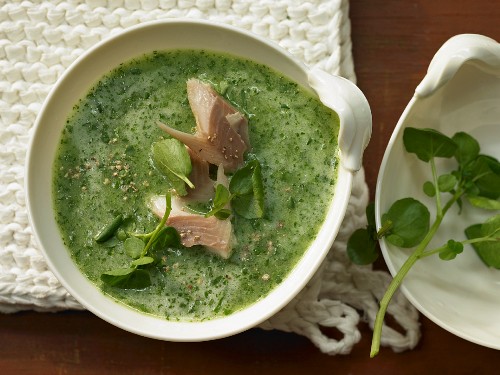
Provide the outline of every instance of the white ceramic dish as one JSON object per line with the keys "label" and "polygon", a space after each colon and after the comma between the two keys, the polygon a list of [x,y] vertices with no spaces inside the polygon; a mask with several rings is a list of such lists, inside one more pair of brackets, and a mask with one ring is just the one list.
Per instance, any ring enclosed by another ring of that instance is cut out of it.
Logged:
{"label": "white ceramic dish", "polygon": [[[320,71],[310,71],[278,47],[249,33],[231,27],[205,22],[183,21],[163,21],[139,25],[99,44],[81,56],[63,75],[49,95],[37,119],[27,160],[26,184],[30,219],[40,246],[51,269],[67,290],[86,308],[107,321],[128,331],[154,338],[178,341],[195,341],[213,339],[234,334],[254,326],[274,314],[294,297],[313,275],[327,253],[337,233],[345,213],[350,194],[353,173],[360,168],[362,155],[371,133],[371,115],[367,101],[356,86],[342,78],[330,76]],[[341,161],[335,193],[326,220],[314,242],[288,277],[265,298],[245,309],[226,317],[209,321],[193,323],[172,322],[140,313],[114,301],[104,295],[82,275],[70,257],[62,241],[53,215],[52,192],[52,166],[61,132],[68,114],[79,98],[85,95],[91,85],[122,62],[154,50],[167,50],[181,48],[203,49],[225,52],[252,59],[265,64],[290,77],[305,87],[312,87],[319,92],[322,100],[336,110],[341,120],[341,132],[339,139],[341,150]]]}
{"label": "white ceramic dish", "polygon": [[[481,143],[481,152],[500,158],[500,45],[493,40],[479,35],[459,35],[446,42],[431,62],[428,72],[401,117],[391,138],[382,162],[377,184],[376,199],[376,213],[377,227],[381,226],[381,216],[396,199],[412,196],[426,203],[429,208],[434,206],[434,202],[422,193],[422,184],[431,178],[429,166],[405,151],[402,141],[403,129],[408,126],[420,128],[434,128],[449,136],[459,131],[467,131]],[[465,339],[489,347],[500,349],[500,291],[500,270],[487,269],[471,247],[467,247],[454,261],[445,262],[434,256],[418,261],[405,279],[402,289],[409,300],[426,316],[445,329]],[[467,206],[463,214],[458,217],[457,210],[450,210],[429,249],[444,244],[448,239],[465,240],[463,230],[469,225],[482,222],[494,214]],[[384,258],[392,274],[396,273],[410,253],[397,248],[382,239],[381,246]],[[449,161],[442,160],[438,162],[438,168],[446,168]],[[435,216],[435,212],[431,211],[431,217]]]}

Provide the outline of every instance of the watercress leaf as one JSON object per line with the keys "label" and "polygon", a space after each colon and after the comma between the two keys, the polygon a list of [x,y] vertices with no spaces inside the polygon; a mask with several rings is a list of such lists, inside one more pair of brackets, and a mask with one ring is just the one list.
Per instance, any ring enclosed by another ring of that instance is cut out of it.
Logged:
{"label": "watercress leaf", "polygon": [[150,274],[145,270],[138,269],[134,268],[123,268],[109,271],[101,275],[101,279],[106,285],[118,288],[125,289],[143,289],[151,285]]}
{"label": "watercress leaf", "polygon": [[[230,216],[231,212],[228,208],[226,208],[232,197],[230,192],[225,186],[221,184],[217,184],[211,210],[205,214],[205,217],[215,216],[220,219],[222,218],[226,219]],[[226,215],[227,211],[230,214]],[[223,212],[219,214],[222,210]]]}
{"label": "watercress leaf", "polygon": [[105,242],[101,242],[100,245],[106,248],[112,248],[117,246],[120,241],[119,240],[116,236],[114,236],[112,237],[106,241]]}
{"label": "watercress leaf", "polygon": [[491,156],[487,155],[479,155],[486,160],[489,166],[493,172],[494,173],[498,175],[500,174],[500,162],[495,158]]}
{"label": "watercress leaf", "polygon": [[459,242],[453,240],[449,240],[446,245],[446,246],[443,250],[439,252],[439,255],[440,259],[445,260],[450,260],[454,259],[457,255],[463,252],[463,244]]}
{"label": "watercress leaf", "polygon": [[440,191],[445,192],[450,192],[454,188],[457,183],[457,179],[454,175],[450,174],[444,174],[438,177],[438,186]]}
{"label": "watercress leaf", "polygon": [[470,178],[475,184],[479,192],[478,195],[492,199],[496,199],[500,197],[500,163],[495,159],[491,157],[483,155],[479,155],[471,165],[470,172]]}
{"label": "watercress leaf", "polygon": [[181,247],[181,241],[180,236],[176,229],[173,227],[168,226],[164,226],[160,231],[157,236],[153,245],[157,249],[163,249],[169,247]]}
{"label": "watercress leaf", "polygon": [[378,257],[379,253],[376,248],[376,242],[371,235],[368,230],[364,228],[360,228],[353,232],[347,243],[347,249],[346,247],[347,254],[351,261],[355,264],[361,265],[365,265],[373,263]]}
{"label": "watercress leaf", "polygon": [[117,240],[121,241],[125,241],[126,240],[128,236],[125,230],[124,230],[120,228],[116,233],[115,237],[116,235]]}
{"label": "watercress leaf", "polygon": [[430,197],[434,197],[436,193],[436,190],[434,184],[430,181],[426,181],[423,185],[423,190],[426,195]]}
{"label": "watercress leaf", "polygon": [[387,240],[392,243],[398,246],[407,248],[415,246],[423,240],[429,229],[430,223],[430,213],[426,206],[417,200],[412,198],[404,198],[397,201],[392,205],[387,213],[383,215],[382,220],[384,222],[390,220],[393,224],[388,233]]}
{"label": "watercress leaf", "polygon": [[470,181],[466,181],[464,185],[464,189],[467,196],[479,196],[480,192],[479,188],[476,186],[474,182]]}
{"label": "watercress leaf", "polygon": [[473,160],[479,155],[480,149],[479,142],[478,144],[477,140],[467,133],[463,132],[457,132],[452,138],[457,146],[454,157],[460,165],[465,165]]}
{"label": "watercress leaf", "polygon": [[172,186],[176,191],[178,195],[183,196],[187,194],[187,192],[185,184],[194,189],[194,186],[188,178],[192,168],[191,160],[188,152],[184,145],[179,141],[175,139],[166,139],[152,144],[152,158],[156,167],[165,175]]}
{"label": "watercress leaf", "polygon": [[250,219],[263,217],[264,213],[264,189],[262,179],[261,167],[259,161],[255,159],[250,161],[242,168],[236,171],[231,180],[229,186],[229,190],[233,197],[231,203],[233,210],[240,216]]}
{"label": "watercress leaf", "polygon": [[150,273],[146,270],[141,269],[137,269],[129,275],[128,279],[122,288],[131,289],[138,289],[136,290],[144,289],[150,286],[151,282]]}
{"label": "watercress leaf", "polygon": [[132,258],[135,259],[139,258],[145,246],[144,242],[140,239],[136,237],[129,237],[124,241],[124,245],[125,253]]}
{"label": "watercress leaf", "polygon": [[150,274],[145,270],[138,269],[132,268],[126,268],[122,269],[117,269],[106,272],[101,275],[101,280],[106,284],[113,287],[124,289],[143,289],[151,285]]}
{"label": "watercress leaf", "polygon": [[134,268],[117,268],[119,269],[114,269],[106,272],[101,275],[114,276],[126,276],[133,272],[136,269]]}
{"label": "watercress leaf", "polygon": [[230,201],[231,197],[231,195],[229,191],[225,186],[221,184],[217,184],[215,191],[214,201],[213,202],[214,206],[222,207],[226,205]]}
{"label": "watercress leaf", "polygon": [[457,254],[452,251],[448,248],[446,248],[440,252],[439,253],[439,258],[446,261],[455,259],[455,258]]}
{"label": "watercress leaf", "polygon": [[470,202],[469,203],[476,207],[485,209],[490,210],[500,210],[500,201],[487,198],[479,196],[468,195],[466,199]]}
{"label": "watercress leaf", "polygon": [[411,153],[415,153],[419,159],[425,162],[429,162],[432,157],[442,157],[449,158],[454,156],[457,146],[453,140],[435,129],[420,129],[409,127],[404,129],[403,138],[403,142],[407,151]]}
{"label": "watercress leaf", "polygon": [[131,263],[132,266],[138,266],[150,264],[154,262],[154,258],[147,256],[136,259],[132,262]]}
{"label": "watercress leaf", "polygon": [[[472,244],[472,246],[479,257],[487,266],[495,268],[500,269],[500,241],[490,242],[489,240],[484,242],[477,242]],[[465,233],[468,239],[474,239],[482,237],[482,224],[475,224],[466,228]]]}
{"label": "watercress leaf", "polygon": [[244,195],[253,193],[253,185],[252,178],[256,165],[258,165],[258,160],[253,160],[249,162],[244,166],[236,171],[231,179],[229,186],[229,190],[231,194],[240,195]]}
{"label": "watercress leaf", "polygon": [[499,238],[500,240],[500,214],[494,216],[490,218],[482,224],[481,229],[481,235],[485,237],[489,236],[490,237]]}
{"label": "watercress leaf", "polygon": [[447,247],[457,254],[459,254],[463,252],[463,248],[464,248],[463,244],[454,240],[450,239],[447,243]]}
{"label": "watercress leaf", "polygon": [[255,198],[258,208],[259,214],[258,218],[262,217],[264,213],[264,188],[260,163],[256,159],[255,161],[254,172],[252,176],[253,190],[253,194]]}
{"label": "watercress leaf", "polygon": [[390,234],[386,236],[387,241],[394,245],[398,247],[405,247],[405,242],[403,238],[397,235],[393,234]]}
{"label": "watercress leaf", "polygon": [[217,218],[221,220],[225,220],[226,219],[232,214],[231,210],[227,209],[222,209],[218,211],[213,215]]}
{"label": "watercress leaf", "polygon": [[263,209],[261,203],[256,199],[255,195],[251,194],[246,194],[248,195],[235,196],[231,203],[234,211],[239,215],[245,218],[250,219],[261,218],[263,215]]}

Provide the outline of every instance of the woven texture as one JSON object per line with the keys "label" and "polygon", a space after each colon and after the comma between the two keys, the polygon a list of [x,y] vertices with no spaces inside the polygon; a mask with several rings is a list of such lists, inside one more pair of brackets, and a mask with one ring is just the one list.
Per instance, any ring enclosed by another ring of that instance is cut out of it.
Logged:
{"label": "woven texture", "polygon": [[[151,20],[185,17],[197,19],[201,18],[223,22],[248,30],[278,43],[309,66],[317,66],[328,72],[355,80],[351,54],[350,27],[348,16],[348,2],[344,0],[312,0],[307,2],[292,0],[92,0],[84,1],[12,1],[0,6],[0,285],[0,312],[9,313],[23,310],[52,311],[82,308],[66,291],[48,269],[33,237],[26,210],[24,187],[24,167],[26,150],[35,118],[47,94],[62,72],[84,51],[99,41],[128,27]],[[387,273],[374,271],[369,267],[359,267],[351,264],[345,254],[346,241],[353,230],[365,224],[364,211],[368,198],[368,190],[361,170],[355,177],[353,192],[342,228],[325,262],[304,290],[284,309],[260,326],[265,329],[276,329],[298,333],[307,337],[324,352],[330,354],[349,353],[360,337],[357,325],[360,319],[367,320],[372,327],[381,296],[391,278]],[[384,326],[382,343],[398,351],[414,347],[420,338],[416,310],[398,293],[388,311],[406,332],[402,334]],[[332,339],[322,333],[320,326],[335,327],[344,335],[342,339]]]}

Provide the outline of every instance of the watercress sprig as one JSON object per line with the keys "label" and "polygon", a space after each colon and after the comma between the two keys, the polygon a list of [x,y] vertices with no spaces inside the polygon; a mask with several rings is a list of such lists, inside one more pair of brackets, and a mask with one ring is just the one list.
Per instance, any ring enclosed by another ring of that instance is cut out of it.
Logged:
{"label": "watercress sprig", "polygon": [[210,211],[204,215],[208,217],[213,215],[220,219],[225,219],[229,217],[232,212],[225,207],[230,203],[233,210],[239,215],[248,219],[261,218],[264,214],[264,190],[260,163],[255,159],[250,161],[243,167],[237,170],[232,177],[229,184],[229,189],[222,185],[217,183],[215,194]]}
{"label": "watercress sprig", "polygon": [[207,217],[214,216],[220,220],[224,220],[228,218],[231,214],[231,210],[226,207],[233,197],[229,191],[225,186],[221,184],[217,184],[215,190],[215,195],[212,201],[211,208],[209,212],[208,212],[203,216]]}
{"label": "watercress sprig", "polygon": [[[393,279],[380,302],[380,306],[375,322],[370,356],[374,357],[379,351],[382,328],[385,314],[390,301],[413,265],[420,259],[437,254],[443,260],[451,260],[464,251],[464,246],[470,243],[487,266],[500,268],[500,215],[496,215],[483,223],[470,226],[465,231],[468,240],[458,241],[451,239],[438,248],[428,250],[428,245],[437,232],[445,216],[456,203],[462,211],[464,198],[473,206],[483,209],[498,210],[500,193],[500,163],[494,158],[480,154],[480,144],[471,136],[464,132],[457,133],[451,138],[433,129],[420,129],[408,127],[403,134],[403,141],[406,151],[414,154],[422,161],[430,165],[432,180],[424,183],[422,188],[426,195],[433,198],[436,210],[434,221],[431,223],[429,210],[424,204],[413,198],[404,198],[396,201],[382,217],[382,226],[377,232],[375,224],[373,208],[367,209],[368,226],[354,232],[347,244],[347,254],[355,264],[368,264],[377,258],[376,241],[384,236],[390,244],[404,248],[413,248],[412,252]],[[448,173],[439,174],[434,158],[455,158],[458,168]]]}
{"label": "watercress sprig", "polygon": [[[119,268],[104,272],[101,276],[101,281],[105,284],[109,286],[125,289],[143,289],[151,285],[151,280],[149,270],[140,267],[154,263],[155,260],[151,253],[152,249],[157,246],[163,247],[180,245],[180,240],[177,232],[174,228],[165,226],[171,211],[171,193],[166,193],[166,210],[160,222],[152,232],[144,234],[134,233],[129,233],[123,244],[125,253],[132,259],[127,267]],[[117,226],[114,231],[118,230]]]}

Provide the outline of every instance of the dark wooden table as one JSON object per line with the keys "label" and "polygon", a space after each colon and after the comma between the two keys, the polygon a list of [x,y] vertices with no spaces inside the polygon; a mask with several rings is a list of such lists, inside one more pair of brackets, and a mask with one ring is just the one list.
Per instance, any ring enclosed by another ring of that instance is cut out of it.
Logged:
{"label": "dark wooden table", "polygon": [[[0,315],[0,374],[247,374],[429,374],[481,374],[498,373],[500,352],[472,344],[445,331],[425,318],[421,318],[423,338],[415,350],[397,354],[386,348],[374,359],[368,358],[371,332],[366,325],[361,325],[362,339],[349,355],[332,357],[322,354],[305,338],[292,334],[254,329],[230,338],[204,343],[172,343],[143,338],[123,331],[110,325],[87,312],[40,313],[29,312],[10,315]],[[445,40],[458,33],[481,33],[500,41],[500,2],[492,0],[351,0],[351,11],[353,51],[359,85],[366,95],[372,108],[374,124],[373,136],[365,157],[367,179],[373,197],[378,170],[387,142],[400,115],[411,97],[416,86],[424,76],[430,59]]]}

